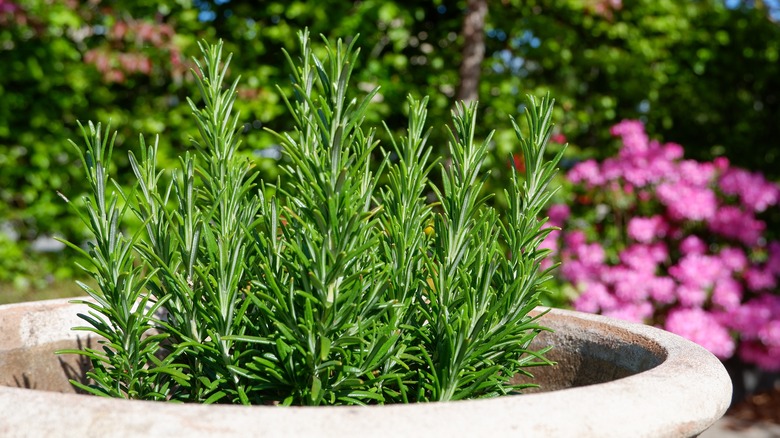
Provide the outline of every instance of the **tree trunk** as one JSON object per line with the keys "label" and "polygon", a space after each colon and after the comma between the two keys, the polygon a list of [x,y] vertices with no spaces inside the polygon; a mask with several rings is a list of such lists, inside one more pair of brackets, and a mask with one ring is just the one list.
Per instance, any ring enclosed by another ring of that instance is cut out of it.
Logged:
{"label": "tree trunk", "polygon": [[462,62],[460,68],[460,82],[457,97],[458,101],[470,102],[478,99],[478,93],[482,62],[485,56],[484,29],[487,12],[487,0],[467,0],[467,11],[464,18],[463,29],[464,43],[462,55]]}

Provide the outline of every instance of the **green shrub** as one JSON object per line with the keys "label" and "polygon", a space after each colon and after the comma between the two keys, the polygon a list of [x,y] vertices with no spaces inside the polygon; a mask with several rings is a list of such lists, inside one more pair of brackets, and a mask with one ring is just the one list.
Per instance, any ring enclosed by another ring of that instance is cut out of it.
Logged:
{"label": "green shrub", "polygon": [[[204,59],[196,64],[202,103],[189,101],[200,135],[171,174],[156,168],[157,143],[141,144],[141,156],[129,155],[137,183],[131,192],[113,184],[107,171],[114,138],[98,125],[85,126],[82,159],[92,193],[77,213],[95,236],[86,250],[69,244],[89,257],[97,289],[82,285],[92,298],[84,329],[105,338],[101,348],[75,351],[92,359],[94,385],[73,384],[94,394],[117,397],[214,403],[353,404],[433,401],[495,396],[523,389],[510,379],[533,365],[549,364],[542,351],[530,351],[529,344],[543,328],[532,314],[548,274],[538,266],[548,252],[537,247],[549,232],[537,217],[551,195],[547,188],[561,155],[545,161],[545,146],[551,131],[552,100],[530,98],[526,116],[530,133],[526,136],[514,125],[527,163],[525,175],[513,174],[507,217],[500,219],[483,194],[483,165],[491,140],[475,141],[476,105],[459,105],[453,113],[447,161],[433,158],[426,142],[426,100],[409,99],[408,135],[394,140],[390,150],[382,149],[362,121],[376,91],[354,98],[349,82],[358,52],[352,45],[326,43],[325,57],[314,55],[306,32],[301,34],[301,56],[296,62],[288,55],[294,92],[286,102],[296,124],[291,132],[275,133],[285,152],[284,182],[273,185],[255,181],[251,163],[237,155],[239,120],[232,112],[238,81],[223,89],[230,58],[223,62],[221,45],[202,47]],[[144,223],[139,232],[127,236],[121,229],[128,216]],[[432,170],[440,170],[442,187],[432,186],[427,177]]]}

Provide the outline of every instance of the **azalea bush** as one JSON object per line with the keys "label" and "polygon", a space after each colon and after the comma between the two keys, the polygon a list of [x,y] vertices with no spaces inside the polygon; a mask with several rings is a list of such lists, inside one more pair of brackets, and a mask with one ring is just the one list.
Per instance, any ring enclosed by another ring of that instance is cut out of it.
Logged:
{"label": "azalea bush", "polygon": [[[196,60],[200,100],[188,100],[199,136],[174,170],[158,168],[156,142],[140,141],[140,153],[128,155],[136,183],[130,191],[111,181],[113,138],[109,130],[90,124],[83,127],[83,145],[77,146],[91,192],[74,210],[91,231],[94,239],[85,250],[69,242],[91,262],[84,268],[98,286],[80,285],[92,299],[78,301],[89,307],[82,329],[99,336],[101,347],[61,352],[82,354],[92,361],[91,384],[72,383],[85,391],[102,396],[211,403],[307,405],[442,401],[496,396],[520,390],[529,385],[512,383],[516,374],[530,375],[527,367],[550,364],[530,343],[543,328],[534,313],[549,272],[539,266],[548,252],[538,247],[550,231],[539,217],[552,194],[548,187],[561,154],[545,159],[545,146],[551,135],[552,99],[529,99],[525,115],[527,134],[513,124],[527,163],[525,173],[513,172],[506,196],[509,206],[504,218],[487,202],[485,162],[492,138],[476,139],[477,104],[458,105],[447,124],[449,157],[439,161],[428,144],[426,99],[408,99],[408,133],[383,148],[364,120],[378,90],[357,94],[350,81],[359,54],[353,44],[329,43],[315,51],[306,33],[300,35],[300,57],[287,56],[293,92],[284,99],[294,122],[287,132],[274,133],[284,151],[283,179],[273,184],[257,180],[250,161],[239,155],[241,118],[233,112],[238,81],[226,84],[230,59],[222,56],[221,45],[203,46],[203,60]],[[144,224],[138,232],[128,233],[123,225],[132,219]],[[430,183],[429,172],[440,173],[441,188]]]}
{"label": "azalea bush", "polygon": [[599,313],[631,321],[653,324],[683,336],[703,346],[723,360],[735,356],[768,370],[780,370],[780,296],[777,289],[780,276],[780,242],[767,240],[767,225],[761,216],[780,203],[780,187],[759,174],[731,166],[725,158],[702,162],[684,159],[682,146],[648,139],[641,122],[628,120],[613,127],[611,132],[623,143],[618,155],[600,162],[589,160],[576,164],[565,176],[572,186],[572,202],[553,205],[549,210],[550,226],[559,226],[563,231],[550,234],[543,246],[553,251],[562,263],[559,278],[577,310]]}

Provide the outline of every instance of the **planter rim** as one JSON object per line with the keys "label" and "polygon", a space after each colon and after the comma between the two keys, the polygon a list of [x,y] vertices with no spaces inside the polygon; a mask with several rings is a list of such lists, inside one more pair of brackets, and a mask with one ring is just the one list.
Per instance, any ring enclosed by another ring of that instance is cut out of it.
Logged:
{"label": "planter rim", "polygon": [[[223,436],[243,434],[270,436],[346,436],[363,431],[375,436],[481,436],[531,433],[535,436],[574,436],[625,437],[692,436],[702,432],[725,413],[731,399],[731,382],[720,361],[702,347],[681,337],[654,327],[622,321],[602,316],[552,308],[541,320],[541,325],[555,327],[557,322],[582,326],[605,333],[622,333],[632,339],[658,346],[663,356],[659,365],[631,376],[603,383],[559,390],[478,400],[373,406],[293,407],[178,404],[146,401],[131,401],[4,386],[0,386],[0,436],[40,436],[47,434],[131,436],[145,434],[183,436]],[[74,315],[78,307],[67,299],[0,305],[0,321],[6,311],[24,311],[28,314],[70,306]],[[33,344],[46,342],[46,337],[38,330],[21,323],[18,337]],[[0,351],[14,347],[0,340]],[[72,332],[62,337],[75,338]]]}

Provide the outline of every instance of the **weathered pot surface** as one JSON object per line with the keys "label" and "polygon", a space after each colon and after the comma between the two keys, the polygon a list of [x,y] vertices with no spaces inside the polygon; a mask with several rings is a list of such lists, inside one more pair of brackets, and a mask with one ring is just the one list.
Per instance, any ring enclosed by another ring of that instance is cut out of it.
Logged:
{"label": "weathered pot surface", "polygon": [[543,324],[556,332],[541,334],[536,342],[555,347],[548,356],[559,365],[533,369],[542,391],[483,400],[436,403],[358,407],[297,407],[202,405],[118,400],[75,394],[67,379],[82,376],[86,365],[76,357],[58,358],[52,351],[85,342],[84,334],[69,329],[83,323],[75,314],[84,309],[63,299],[0,306],[0,428],[0,436],[244,436],[355,436],[359,433],[374,436],[461,436],[670,437],[698,435],[724,414],[731,397],[731,383],[725,369],[715,357],[698,345],[659,329],[598,316],[556,309],[544,316]]}

